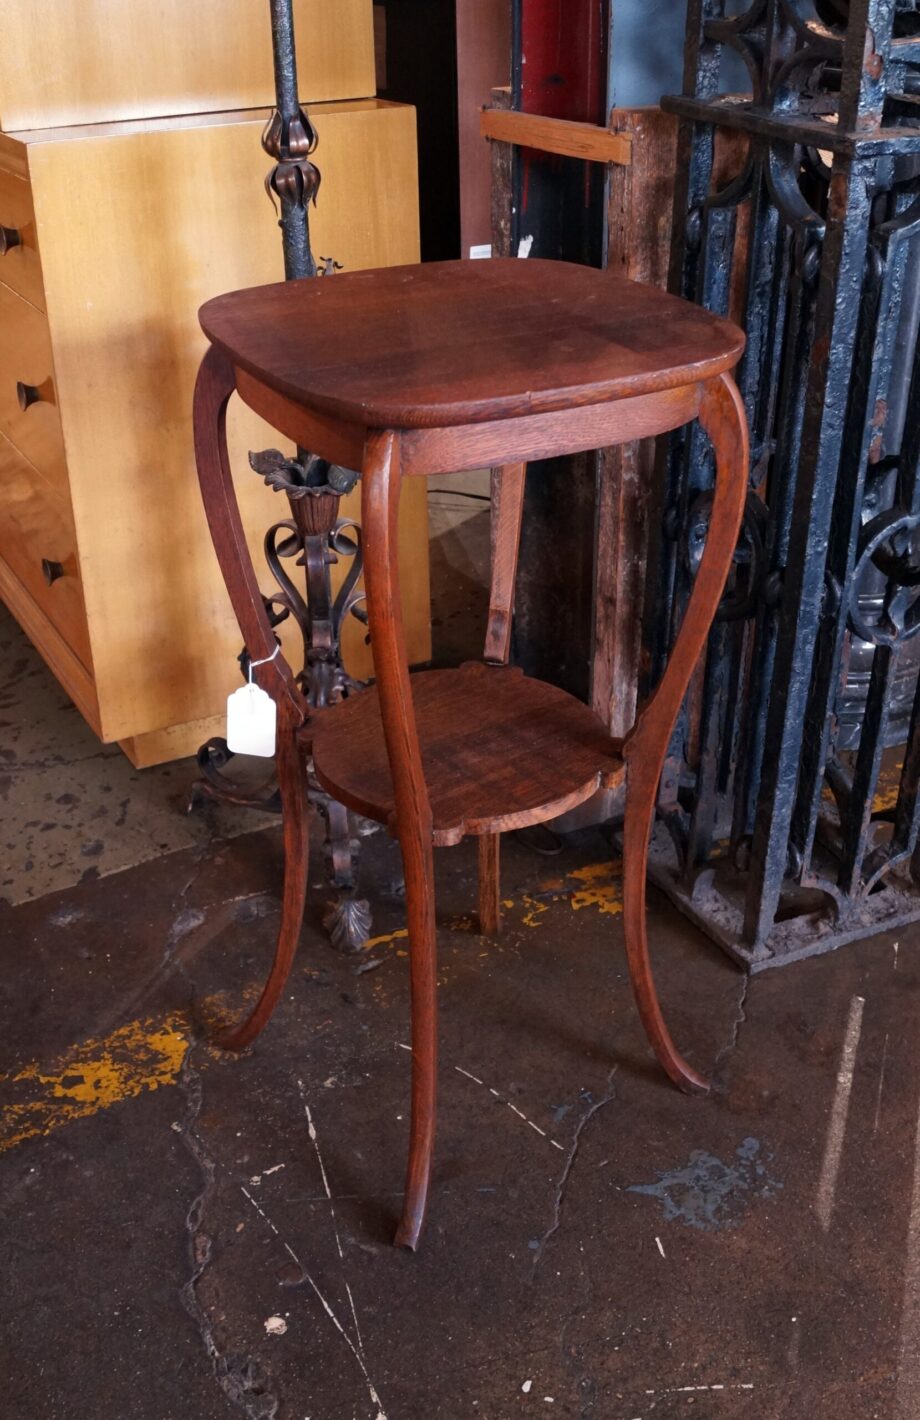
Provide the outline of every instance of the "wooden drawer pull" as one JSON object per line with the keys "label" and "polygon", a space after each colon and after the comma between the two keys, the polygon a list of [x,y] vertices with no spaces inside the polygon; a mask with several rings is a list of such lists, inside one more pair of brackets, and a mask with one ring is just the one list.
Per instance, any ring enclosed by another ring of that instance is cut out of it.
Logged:
{"label": "wooden drawer pull", "polygon": [[62,563],[58,561],[46,559],[41,559],[42,573],[49,587],[57,580],[65,576],[65,569]]}
{"label": "wooden drawer pull", "polygon": [[17,381],[17,397],[20,408],[24,412],[32,405],[43,400],[43,395],[40,387]]}
{"label": "wooden drawer pull", "polygon": [[5,255],[14,248],[21,245],[21,232],[17,229],[7,227],[0,225],[0,256]]}

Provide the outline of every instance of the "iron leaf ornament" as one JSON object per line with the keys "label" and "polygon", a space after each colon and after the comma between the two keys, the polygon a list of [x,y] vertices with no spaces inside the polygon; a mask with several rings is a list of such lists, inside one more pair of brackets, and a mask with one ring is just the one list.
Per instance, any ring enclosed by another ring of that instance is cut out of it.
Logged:
{"label": "iron leaf ornament", "polygon": [[302,459],[288,457],[276,448],[249,454],[250,464],[254,471],[262,476],[266,484],[277,492],[283,492],[293,499],[324,496],[331,493],[340,496],[349,493],[358,481],[359,473],[327,461],[314,454],[308,454]]}
{"label": "iron leaf ornament", "polygon": [[262,145],[265,152],[277,160],[265,178],[265,189],[272,201],[277,197],[280,205],[296,205],[306,208],[311,202],[315,205],[321,181],[320,171],[310,159],[318,144],[318,135],[309,117],[301,107],[292,117],[284,117],[277,108],[272,111],[262,136]]}

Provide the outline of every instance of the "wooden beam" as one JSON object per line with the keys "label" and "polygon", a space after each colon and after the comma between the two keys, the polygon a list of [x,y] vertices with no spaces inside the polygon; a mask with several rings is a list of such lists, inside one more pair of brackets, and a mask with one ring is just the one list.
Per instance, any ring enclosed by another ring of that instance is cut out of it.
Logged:
{"label": "wooden beam", "polygon": [[[492,254],[496,257],[510,257],[512,253],[513,205],[513,175],[514,149],[511,144],[497,141],[490,142],[491,174],[491,234]],[[493,105],[496,110],[509,111],[512,101],[511,89],[502,88],[492,90]]]}
{"label": "wooden beam", "polygon": [[516,111],[484,108],[481,115],[480,131],[483,137],[502,142],[587,161],[629,166],[632,160],[632,137],[630,133],[616,132],[592,124],[545,117]]}
{"label": "wooden beam", "polygon": [[[655,477],[655,439],[609,447],[601,452],[596,525],[594,630],[591,688],[591,706],[614,735],[625,736],[635,720],[642,649],[642,616],[648,542],[649,500]],[[610,127],[617,133],[631,136],[636,160],[628,170],[612,170],[609,183],[607,267],[610,271],[663,289],[667,287],[678,127],[676,119],[657,108],[614,109]]]}

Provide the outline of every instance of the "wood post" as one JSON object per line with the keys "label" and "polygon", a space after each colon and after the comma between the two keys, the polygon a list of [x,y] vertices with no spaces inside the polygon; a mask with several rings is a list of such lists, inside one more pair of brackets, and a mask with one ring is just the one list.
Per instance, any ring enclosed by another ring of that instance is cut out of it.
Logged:
{"label": "wood post", "polygon": [[[641,650],[642,610],[648,542],[648,502],[654,474],[655,443],[654,439],[602,450],[600,461],[595,545],[596,553],[591,705],[615,736],[624,736],[635,720]],[[624,276],[664,288],[667,284],[670,247],[677,132],[677,120],[655,107],[612,111],[611,130],[632,137],[631,165],[609,167],[607,267]]]}

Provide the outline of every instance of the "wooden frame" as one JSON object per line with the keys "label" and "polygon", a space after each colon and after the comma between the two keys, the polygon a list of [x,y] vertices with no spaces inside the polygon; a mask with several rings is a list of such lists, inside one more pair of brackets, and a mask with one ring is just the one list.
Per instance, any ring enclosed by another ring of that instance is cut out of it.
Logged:
{"label": "wooden frame", "polygon": [[632,160],[632,144],[630,135],[586,123],[534,115],[514,110],[487,108],[481,112],[480,133],[485,138],[577,159],[628,166]]}
{"label": "wooden frame", "polygon": [[[194,419],[199,480],[214,545],[258,682],[278,704],[280,781],[286,826],[284,908],[274,964],[255,1010],[222,1041],[236,1050],[256,1038],[281,995],[301,930],[307,871],[303,762],[311,749],[317,777],[336,798],[387,825],[399,839],[406,879],[413,1055],[411,1128],[406,1191],[396,1242],[415,1249],[423,1226],[433,1155],[437,1069],[436,931],[433,848],[480,837],[480,922],[498,927],[499,833],[516,825],[545,821],[600,789],[625,782],[624,919],[627,958],[638,1010],[654,1053],[671,1080],[686,1092],[705,1092],[708,1083],[679,1053],[664,1021],[651,972],[644,907],[647,857],[661,773],[678,714],[721,598],[738,538],[747,489],[748,437],[743,405],[730,374],[744,346],[740,330],[651,290],[559,264],[556,289],[568,289],[575,313],[570,347],[542,383],[533,379],[528,320],[557,331],[542,299],[546,273],[507,261],[478,274],[465,262],[324,284],[306,283],[220,298],[201,312],[211,342],[196,387]],[[649,436],[698,418],[715,448],[716,480],[708,534],[685,614],[661,683],[623,739],[611,736],[587,707],[566,693],[507,668],[508,636],[527,461]],[[225,411],[234,389],[255,410],[326,458],[360,454],[367,604],[377,677],[375,690],[313,714],[277,646],[245,542],[227,451]],[[486,450],[500,466],[486,658],[498,665],[409,675],[397,550],[400,492],[414,478],[481,465]],[[493,355],[506,360],[505,381],[469,372],[469,351],[427,320],[434,302],[469,344],[480,337],[482,315],[500,298],[516,319],[509,343],[493,337]],[[303,331],[316,341],[338,328],[339,356],[325,373],[311,362]],[[661,363],[632,336],[644,318],[655,331],[656,318],[669,320]],[[394,370],[394,334],[404,333],[410,305],[417,339]],[[577,339],[579,300],[588,299],[595,323],[582,346]],[[441,366],[426,359],[426,337],[436,340]],[[447,406],[465,411],[450,424],[437,423]],[[442,677],[456,678],[437,703],[437,684]]]}

